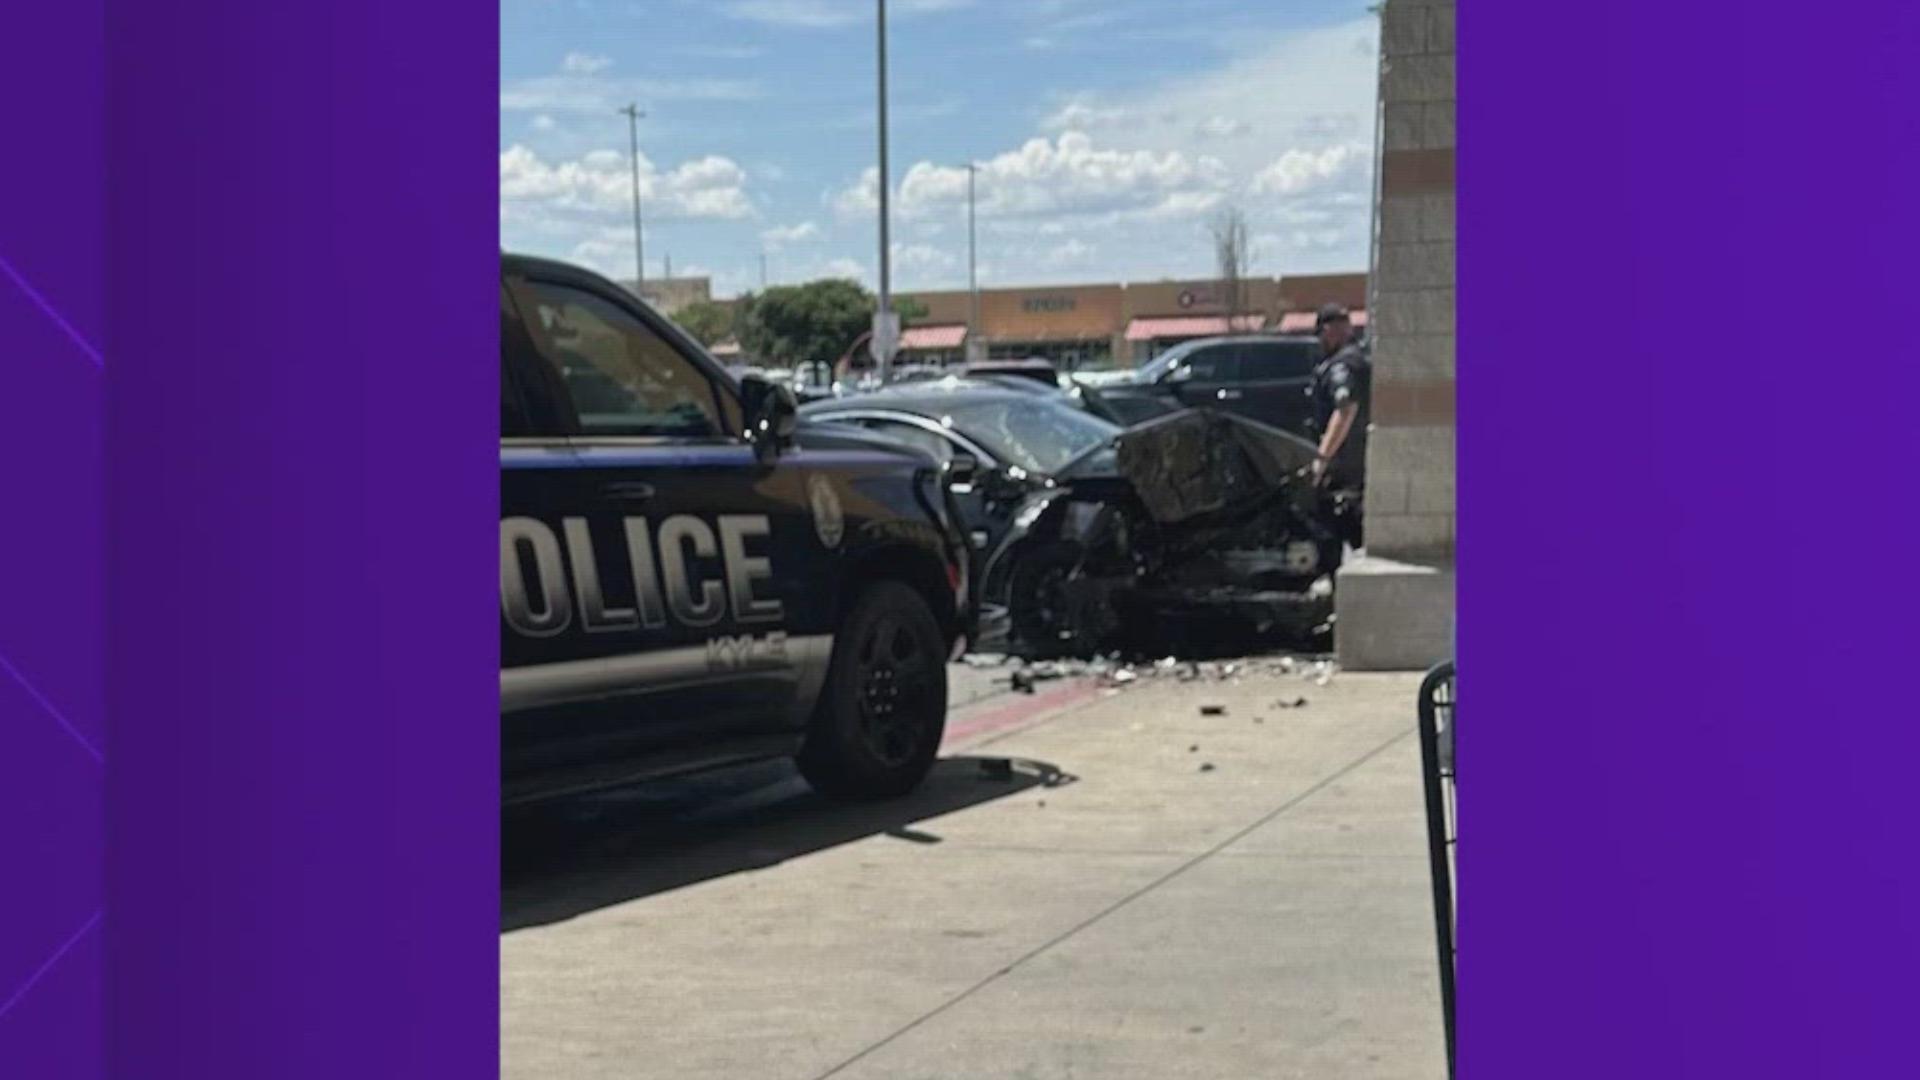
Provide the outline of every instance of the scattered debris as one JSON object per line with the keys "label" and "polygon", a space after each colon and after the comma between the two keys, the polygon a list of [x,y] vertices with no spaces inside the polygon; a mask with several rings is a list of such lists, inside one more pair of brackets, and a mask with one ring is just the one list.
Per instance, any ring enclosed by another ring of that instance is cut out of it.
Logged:
{"label": "scattered debris", "polygon": [[1112,683],[1123,684],[1134,682],[1138,677],[1137,673],[1130,667],[1123,667],[1109,673],[1107,677]]}
{"label": "scattered debris", "polygon": [[1005,758],[984,758],[979,761],[982,778],[1005,782],[1012,782],[1014,771],[1011,759]]}
{"label": "scattered debris", "polygon": [[1218,716],[1225,715],[1227,711],[1225,705],[1213,704],[1205,704],[1200,707],[1200,714],[1204,716]]}
{"label": "scattered debris", "polygon": [[1291,700],[1278,700],[1273,703],[1275,707],[1283,709],[1294,709],[1306,707],[1308,704],[1308,699],[1304,697],[1296,697]]}
{"label": "scattered debris", "polygon": [[1200,772],[1205,773],[1215,771],[1215,765],[1209,762],[1207,763],[1202,763],[1199,769]]}
{"label": "scattered debris", "polygon": [[1196,753],[1199,749],[1198,743],[1190,746],[1189,751],[1191,753]]}
{"label": "scattered debris", "polygon": [[1036,692],[1036,685],[1034,675],[1025,669],[1013,671],[1009,681],[1012,689],[1017,692],[1032,694]]}

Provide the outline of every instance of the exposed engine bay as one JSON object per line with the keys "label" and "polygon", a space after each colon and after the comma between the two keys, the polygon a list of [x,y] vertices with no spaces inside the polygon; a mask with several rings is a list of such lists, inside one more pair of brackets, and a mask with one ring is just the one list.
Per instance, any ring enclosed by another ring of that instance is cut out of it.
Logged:
{"label": "exposed engine bay", "polygon": [[1013,531],[986,561],[981,605],[988,625],[1004,631],[1004,651],[1030,657],[1206,652],[1214,645],[1242,649],[1254,638],[1303,643],[1330,635],[1332,574],[1342,558],[1341,515],[1359,513],[1359,506],[1337,502],[1314,485],[1309,474],[1317,449],[1300,437],[1232,414],[1193,408],[1124,430],[1113,446],[1113,469],[1071,479],[1023,505]]}

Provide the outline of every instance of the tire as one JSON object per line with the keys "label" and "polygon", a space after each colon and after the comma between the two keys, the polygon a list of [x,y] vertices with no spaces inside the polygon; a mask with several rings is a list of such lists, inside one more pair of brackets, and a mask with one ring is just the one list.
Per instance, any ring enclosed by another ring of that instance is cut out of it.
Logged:
{"label": "tire", "polygon": [[1091,643],[1085,641],[1061,585],[1083,556],[1077,544],[1058,543],[1019,551],[1009,573],[1010,639],[1021,656],[1036,660],[1055,659],[1091,649]]}
{"label": "tire", "polygon": [[914,790],[931,770],[943,738],[947,703],[946,641],[926,601],[904,584],[889,581],[873,584],[860,593],[838,630],[825,684],[797,762],[803,776],[816,790],[830,797],[861,800],[900,797]]}

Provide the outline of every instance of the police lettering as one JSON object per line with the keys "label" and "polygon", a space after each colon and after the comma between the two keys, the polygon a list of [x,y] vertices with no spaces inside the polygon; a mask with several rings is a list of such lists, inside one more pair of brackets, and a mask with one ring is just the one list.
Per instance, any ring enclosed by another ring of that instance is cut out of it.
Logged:
{"label": "police lettering", "polygon": [[[731,612],[735,624],[779,623],[785,618],[781,600],[763,594],[772,576],[771,559],[749,552],[749,543],[770,537],[770,522],[766,515],[720,515],[715,526],[690,514],[667,517],[655,531],[645,517],[628,517],[622,521],[627,564],[635,588],[631,600],[609,601],[587,518],[565,517],[558,537],[546,523],[522,516],[501,521],[501,590],[503,618],[518,633],[532,637],[549,637],[566,631],[577,614],[581,629],[591,634],[665,628],[668,615],[679,625],[698,628],[715,625]],[[717,558],[721,573],[709,574],[705,566]]]}

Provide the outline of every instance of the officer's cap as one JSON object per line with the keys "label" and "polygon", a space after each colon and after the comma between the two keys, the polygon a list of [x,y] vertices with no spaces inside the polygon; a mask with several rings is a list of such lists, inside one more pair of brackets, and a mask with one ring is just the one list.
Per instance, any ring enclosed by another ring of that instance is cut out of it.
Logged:
{"label": "officer's cap", "polygon": [[1347,308],[1337,303],[1328,303],[1320,308],[1317,313],[1315,326],[1317,330],[1331,323],[1350,323],[1350,315]]}

